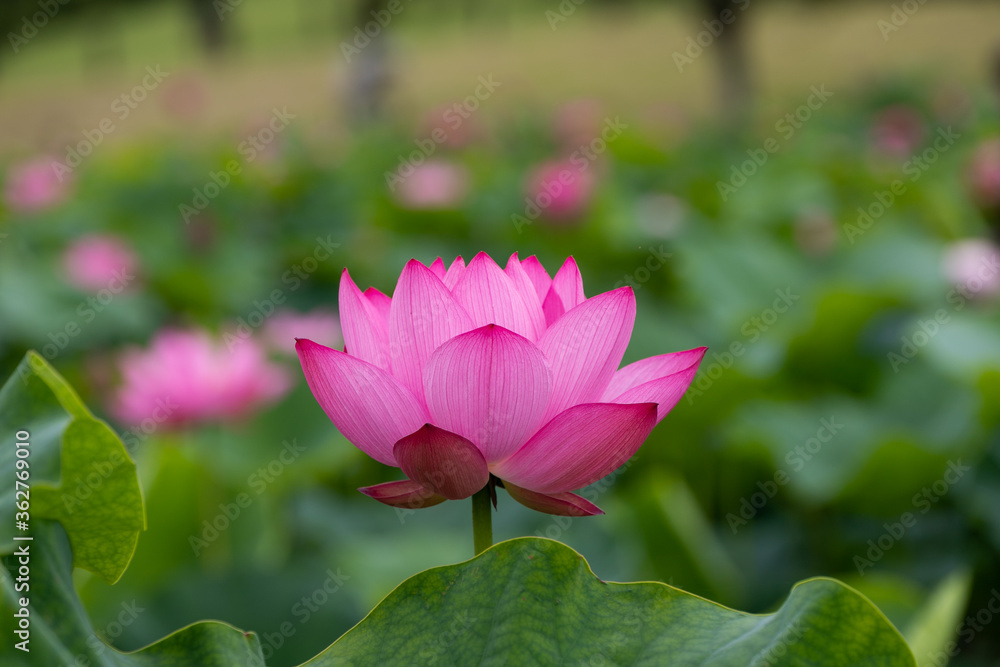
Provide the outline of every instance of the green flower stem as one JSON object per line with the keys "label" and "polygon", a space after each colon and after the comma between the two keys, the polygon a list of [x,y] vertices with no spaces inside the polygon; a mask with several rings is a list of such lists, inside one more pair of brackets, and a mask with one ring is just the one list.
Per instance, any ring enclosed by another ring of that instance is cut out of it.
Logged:
{"label": "green flower stem", "polygon": [[478,555],[493,545],[492,530],[492,514],[490,485],[488,484],[472,496],[472,514],[474,545],[474,554]]}

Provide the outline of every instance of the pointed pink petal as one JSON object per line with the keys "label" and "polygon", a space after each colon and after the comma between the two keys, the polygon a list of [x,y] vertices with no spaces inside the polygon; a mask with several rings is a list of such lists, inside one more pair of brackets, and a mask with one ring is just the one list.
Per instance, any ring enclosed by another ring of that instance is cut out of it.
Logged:
{"label": "pointed pink petal", "polygon": [[334,350],[305,339],[297,339],[296,348],[308,386],[326,414],[348,440],[371,457],[388,465],[397,466],[392,448],[400,438],[414,431],[429,420],[426,410],[412,394],[384,370],[343,352]]}
{"label": "pointed pink petal", "polygon": [[523,505],[531,509],[548,514],[567,516],[591,516],[604,514],[603,510],[580,496],[568,492],[557,494],[542,494],[522,488],[508,482],[504,482],[504,487],[512,498]]}
{"label": "pointed pink petal", "polygon": [[556,322],[565,312],[565,308],[561,299],[554,290],[550,289],[543,302],[543,313],[546,320],[546,325],[550,326]]}
{"label": "pointed pink petal", "polygon": [[571,309],[586,299],[584,292],[582,277],[574,258],[569,256],[552,280],[552,287],[559,295],[562,300],[567,311]]}
{"label": "pointed pink petal", "polygon": [[549,290],[552,280],[548,273],[536,256],[533,255],[521,261],[521,265],[531,281],[535,289],[539,302],[543,302]]}
{"label": "pointed pink petal", "polygon": [[708,348],[704,346],[684,351],[669,353],[643,359],[617,370],[601,398],[601,402],[620,402],[616,400],[624,392],[651,381],[675,374],[694,367],[696,370]]}
{"label": "pointed pink petal", "polygon": [[655,424],[656,405],[652,403],[622,405],[595,403],[575,406],[558,415],[541,429],[520,449],[508,459],[490,467],[493,474],[507,482],[544,494],[556,494],[586,486],[605,476],[626,462],[639,448]]}
{"label": "pointed pink petal", "polygon": [[660,422],[672,409],[683,396],[693,380],[698,370],[698,360],[689,367],[668,376],[649,381],[631,389],[627,390],[615,398],[610,402],[622,404],[641,403],[653,402],[657,404],[657,416],[656,423]]}
{"label": "pointed pink petal", "polygon": [[553,371],[553,391],[544,422],[576,403],[598,402],[622,359],[632,331],[636,311],[634,295],[630,287],[624,287],[592,297],[569,311],[545,331],[538,344]]}
{"label": "pointed pink petal", "polygon": [[464,273],[466,266],[463,258],[459,254],[449,267],[447,272],[443,280],[443,282],[449,290],[453,289]]}
{"label": "pointed pink petal", "polygon": [[446,274],[446,269],[443,262],[442,258],[438,257],[428,267],[438,278],[443,280]]}
{"label": "pointed pink petal", "polygon": [[357,489],[362,493],[387,505],[395,507],[411,509],[419,509],[434,506],[446,500],[444,496],[438,495],[413,480],[400,480]]}
{"label": "pointed pink petal", "polygon": [[466,498],[483,488],[490,479],[486,461],[477,447],[467,439],[448,431],[426,423],[422,428],[398,441],[393,448],[395,456],[405,474],[431,491],[448,499],[456,500]]}
{"label": "pointed pink petal", "polygon": [[386,322],[380,315],[378,310],[355,284],[345,268],[342,274],[339,291],[339,305],[340,319],[346,351],[351,355],[387,370],[389,366],[388,350],[389,343]]}
{"label": "pointed pink petal", "polygon": [[471,317],[475,326],[480,327],[490,324],[496,324],[527,338],[534,339],[536,334],[525,305],[510,279],[485,252],[479,252],[470,263],[461,278],[452,290],[454,297],[465,309]]}
{"label": "pointed pink petal", "polygon": [[509,259],[504,271],[510,279],[515,289],[521,298],[535,331],[534,341],[546,328],[546,320],[539,297],[530,278],[524,269],[515,251]]}
{"label": "pointed pink petal", "polygon": [[378,314],[384,324],[386,330],[388,333],[388,320],[391,303],[391,298],[374,287],[370,287],[363,292],[365,296]]}
{"label": "pointed pink petal", "polygon": [[488,462],[498,461],[508,456],[525,443],[541,424],[552,386],[551,373],[540,350],[525,338],[496,325],[488,325],[456,337],[445,343],[430,357],[425,372],[425,385],[427,404],[434,423],[472,441],[482,452]]}
{"label": "pointed pink petal", "polygon": [[416,260],[412,260],[405,266],[392,299],[389,321],[390,367],[394,376],[422,402],[424,398],[423,371],[427,360],[435,349],[451,338],[474,328],[470,317],[444,285],[431,271]]}

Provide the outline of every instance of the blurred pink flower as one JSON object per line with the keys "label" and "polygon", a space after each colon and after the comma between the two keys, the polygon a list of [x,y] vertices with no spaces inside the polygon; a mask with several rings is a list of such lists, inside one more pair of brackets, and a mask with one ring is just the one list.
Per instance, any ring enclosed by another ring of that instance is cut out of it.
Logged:
{"label": "blurred pink flower", "polygon": [[993,210],[1000,210],[1000,138],[995,138],[980,144],[974,153],[970,165],[968,175],[969,184],[976,203],[986,209]]}
{"label": "blurred pink flower", "polygon": [[263,332],[265,343],[272,349],[283,354],[295,354],[295,338],[306,338],[329,347],[339,348],[342,344],[339,318],[335,312],[325,309],[315,309],[307,313],[302,313],[288,309],[275,313],[265,324]]}
{"label": "blurred pink flower", "polygon": [[987,298],[1000,294],[1000,247],[985,239],[967,239],[952,244],[946,249],[943,268],[945,275],[965,296]]}
{"label": "blurred pink flower", "polygon": [[146,350],[131,349],[124,352],[118,360],[122,383],[115,395],[111,410],[118,419],[131,424],[140,424],[149,419],[158,424],[179,425],[193,422],[234,420],[280,398],[290,387],[290,377],[284,368],[268,361],[261,347],[251,340],[243,340],[229,349],[204,330],[164,330],[154,336]]}
{"label": "blurred pink flower", "polygon": [[568,160],[544,163],[532,171],[528,178],[527,190],[529,205],[534,204],[541,212],[541,217],[553,221],[570,221],[580,216],[589,204],[595,185],[595,179],[590,164],[586,163],[582,166]]}
{"label": "blurred pink flower", "polygon": [[10,168],[4,187],[4,198],[7,205],[12,209],[19,212],[31,212],[43,210],[62,202],[68,196],[70,177],[65,175],[61,181],[53,165],[54,159],[47,157],[39,157],[32,160],[15,165]]}
{"label": "blurred pink flower", "polygon": [[903,105],[895,105],[886,108],[878,113],[870,129],[870,137],[873,148],[879,153],[895,158],[909,158],[923,142],[926,131],[925,122],[919,113],[913,108]]}
{"label": "blurred pink flower", "polygon": [[80,289],[94,292],[114,286],[120,285],[124,288],[134,282],[138,263],[135,254],[123,241],[114,236],[93,235],[83,237],[74,242],[65,252],[62,259],[63,270],[71,283]]}
{"label": "blurred pink flower", "polygon": [[376,461],[401,469],[409,479],[359,489],[364,493],[390,506],[416,508],[468,497],[482,489],[494,475],[514,499],[532,509],[552,514],[579,516],[603,513],[593,503],[571,492],[599,480],[626,462],[683,396],[695,376],[706,348],[658,355],[619,368],[632,333],[637,306],[631,286],[585,298],[580,270],[571,256],[552,278],[535,256],[521,261],[515,252],[503,270],[485,253],[479,253],[467,266],[460,256],[447,269],[439,257],[429,267],[413,259],[404,267],[392,298],[372,288],[361,292],[345,269],[340,283],[339,304],[346,349],[344,353],[301,338],[296,346],[306,380],[318,403],[345,437]]}
{"label": "blurred pink flower", "polygon": [[398,175],[400,180],[395,187],[395,194],[398,201],[402,206],[412,209],[448,209],[457,207],[465,196],[469,180],[467,172],[463,166],[443,160],[438,159],[428,161],[409,170],[401,170]]}

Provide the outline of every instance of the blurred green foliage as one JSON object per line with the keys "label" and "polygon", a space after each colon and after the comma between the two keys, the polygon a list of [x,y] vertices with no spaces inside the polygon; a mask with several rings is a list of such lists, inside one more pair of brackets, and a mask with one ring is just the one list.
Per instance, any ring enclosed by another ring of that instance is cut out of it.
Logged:
{"label": "blurred green foliage", "polygon": [[[955,296],[941,267],[946,245],[958,238],[989,235],[989,221],[972,203],[964,180],[970,151],[998,130],[996,108],[982,95],[949,116],[933,105],[928,94],[906,89],[833,99],[724,199],[718,190],[776,130],[777,118],[764,118],[745,134],[696,125],[654,136],[632,127],[590,165],[598,184],[587,213],[569,224],[540,220],[518,228],[511,216],[525,214],[525,174],[560,151],[545,119],[527,109],[462,148],[439,148],[437,154],[469,170],[470,195],[449,210],[410,210],[387,191],[386,176],[427,132],[412,125],[369,127],[339,145],[306,143],[290,128],[266,155],[247,164],[186,224],[181,211],[239,151],[224,140],[194,152],[156,141],[91,156],[75,173],[74,194],[64,205],[32,215],[0,212],[0,372],[10,373],[27,348],[39,349],[95,406],[106,405],[115,355],[126,345],[145,342],[163,326],[195,324],[230,332],[275,288],[284,289],[296,310],[335,305],[340,271],[389,293],[404,261],[487,251],[496,259],[536,254],[552,271],[571,253],[581,266],[588,296],[630,282],[636,290],[639,317],[625,361],[705,344],[711,349],[692,388],[624,471],[597,486],[603,517],[570,520],[533,513],[501,496],[496,539],[536,534],[564,541],[583,553],[602,579],[657,579],[743,610],[772,611],[794,582],[817,574],[841,577],[875,600],[901,630],[948,622],[955,627],[939,642],[959,641],[956,665],[992,665],[1000,651],[995,627],[964,641],[964,618],[983,610],[1000,584],[1000,316],[996,301]],[[467,504],[456,502],[405,515],[360,496],[353,489],[397,477],[340,438],[300,380],[286,400],[243,423],[154,433],[131,444],[146,498],[148,524],[130,568],[115,588],[80,572],[76,581],[98,629],[114,621],[123,601],[135,600],[148,611],[109,640],[131,650],[199,618],[212,618],[282,638],[269,645],[274,665],[301,663],[346,630],[408,574],[472,555]],[[128,239],[141,258],[141,283],[84,321],[89,296],[66,283],[58,259],[71,240],[97,231]],[[906,171],[909,157],[881,154],[872,143],[871,124],[888,104],[905,104],[926,127],[913,152],[932,148],[938,128],[954,127],[960,138],[914,181]],[[319,238],[340,243],[337,253],[293,287],[285,275],[313,253]],[[312,610],[301,603],[331,568],[351,577],[331,601]],[[901,178],[907,190],[858,235],[859,214]],[[260,488],[251,479],[275,460],[288,440],[307,449]],[[948,319],[902,364],[891,360],[943,308]],[[254,500],[212,537],[211,527],[241,492]],[[69,321],[79,322],[79,333],[58,344]],[[668,255],[655,271],[648,258]]]}

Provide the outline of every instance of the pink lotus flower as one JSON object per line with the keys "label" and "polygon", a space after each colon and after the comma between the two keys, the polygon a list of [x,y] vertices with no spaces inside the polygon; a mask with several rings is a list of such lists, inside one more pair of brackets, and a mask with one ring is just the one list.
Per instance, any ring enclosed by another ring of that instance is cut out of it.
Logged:
{"label": "pink lotus flower", "polygon": [[394,189],[398,203],[407,208],[421,210],[448,209],[457,207],[465,196],[468,186],[468,174],[462,166],[443,160],[430,160],[420,165],[400,172],[398,182]]}
{"label": "pink lotus flower", "polygon": [[72,244],[63,255],[62,261],[64,272],[72,283],[81,289],[95,292],[112,287],[118,291],[134,282],[137,265],[137,259],[132,251],[124,242],[113,236],[92,235],[81,238]]}
{"label": "pink lotus flower", "polygon": [[45,156],[13,166],[8,173],[4,188],[4,198],[8,206],[15,211],[27,213],[43,210],[62,202],[68,194],[68,179],[61,180],[53,166],[53,160]]}
{"label": "pink lotus flower", "polygon": [[203,330],[165,330],[154,336],[147,350],[132,349],[125,352],[119,362],[123,383],[116,394],[112,410],[120,420],[133,424],[142,424],[149,420],[156,424],[176,425],[202,421],[221,421],[239,418],[262,405],[270,403],[282,396],[290,388],[290,379],[285,369],[268,361],[260,347],[251,340],[243,341],[229,350]]}
{"label": "pink lotus flower", "polygon": [[265,324],[263,332],[265,342],[272,350],[284,354],[294,354],[296,338],[306,338],[331,347],[339,347],[342,343],[339,318],[336,313],[325,309],[316,309],[308,313],[301,313],[288,309],[276,312]]}
{"label": "pink lotus flower", "polygon": [[557,161],[543,164],[534,170],[528,177],[528,207],[535,206],[540,210],[543,218],[552,221],[563,222],[570,221],[580,216],[588,205],[594,189],[595,179],[588,166],[583,168],[569,161]]}
{"label": "pink lotus flower", "polygon": [[404,268],[392,298],[372,288],[360,292],[345,269],[340,286],[340,314],[347,349],[342,352],[302,339],[296,346],[308,385],[325,412],[348,440],[377,461],[402,469],[409,479],[359,489],[364,493],[390,506],[416,508],[471,496],[496,478],[518,502],[544,513],[582,516],[603,513],[594,504],[571,492],[597,481],[627,461],[682,396],[694,377],[706,348],[651,357],[618,369],[631,335],[636,309],[633,292],[629,286],[586,298],[577,264],[570,257],[552,279],[534,256],[520,262],[515,252],[503,270],[483,252],[466,265],[460,256],[446,270],[440,257],[428,267],[413,259]]}
{"label": "pink lotus flower", "polygon": [[1000,247],[985,239],[968,239],[951,244],[946,250],[944,261],[944,272],[947,277],[966,297],[987,298],[1000,294]]}

